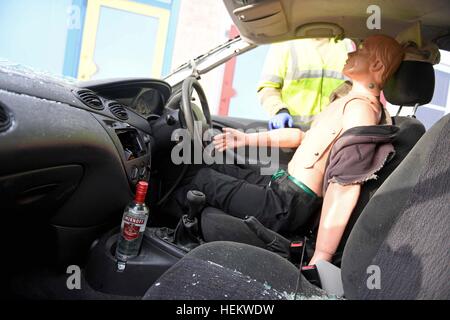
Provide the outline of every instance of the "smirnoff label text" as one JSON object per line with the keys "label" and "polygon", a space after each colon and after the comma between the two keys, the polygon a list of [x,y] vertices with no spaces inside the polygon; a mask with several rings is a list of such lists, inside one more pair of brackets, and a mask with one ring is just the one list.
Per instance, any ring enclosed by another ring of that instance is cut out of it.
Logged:
{"label": "smirnoff label text", "polygon": [[127,215],[124,218],[125,221],[131,223],[135,224],[140,225],[144,224],[145,220],[144,218],[135,217]]}
{"label": "smirnoff label text", "polygon": [[124,238],[127,240],[133,240],[138,238],[140,233],[145,231],[145,229],[147,221],[147,217],[138,217],[131,215],[125,215],[122,222],[123,234]]}

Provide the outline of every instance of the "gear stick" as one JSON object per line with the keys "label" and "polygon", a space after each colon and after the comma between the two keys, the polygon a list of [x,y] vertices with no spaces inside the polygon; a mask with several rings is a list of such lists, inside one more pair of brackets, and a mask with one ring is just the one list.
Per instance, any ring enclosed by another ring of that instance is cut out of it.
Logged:
{"label": "gear stick", "polygon": [[195,190],[190,190],[187,194],[187,198],[188,202],[189,210],[188,214],[183,215],[176,228],[174,238],[174,243],[181,246],[191,249],[197,246],[203,242],[199,236],[198,221],[198,217],[200,213],[204,206],[206,198],[202,192]]}
{"label": "gear stick", "polygon": [[188,221],[190,222],[194,221],[199,214],[205,203],[206,199],[205,195],[201,192],[196,190],[191,190],[187,192],[187,197],[189,208],[189,212],[187,218]]}

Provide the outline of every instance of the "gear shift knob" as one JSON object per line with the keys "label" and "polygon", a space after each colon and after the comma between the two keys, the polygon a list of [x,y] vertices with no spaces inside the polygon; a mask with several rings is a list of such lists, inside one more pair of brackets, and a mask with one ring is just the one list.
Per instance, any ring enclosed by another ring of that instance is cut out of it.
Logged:
{"label": "gear shift knob", "polygon": [[206,199],[205,195],[201,192],[196,190],[189,190],[187,194],[187,198],[189,207],[189,211],[188,218],[191,221],[198,216],[198,215],[200,211],[203,207],[205,203]]}

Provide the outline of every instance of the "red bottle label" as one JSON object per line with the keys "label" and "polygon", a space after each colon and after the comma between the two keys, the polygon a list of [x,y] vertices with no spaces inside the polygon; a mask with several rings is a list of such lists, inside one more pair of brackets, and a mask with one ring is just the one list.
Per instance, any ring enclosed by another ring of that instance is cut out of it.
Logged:
{"label": "red bottle label", "polygon": [[125,215],[122,222],[123,234],[124,239],[129,241],[134,240],[138,238],[140,233],[145,231],[146,220],[148,220],[145,218],[137,217],[130,215],[126,214],[128,215]]}
{"label": "red bottle label", "polygon": [[132,223],[128,223],[126,222],[124,223],[123,232],[123,236],[126,240],[130,241],[135,239],[138,238],[140,229],[140,226]]}

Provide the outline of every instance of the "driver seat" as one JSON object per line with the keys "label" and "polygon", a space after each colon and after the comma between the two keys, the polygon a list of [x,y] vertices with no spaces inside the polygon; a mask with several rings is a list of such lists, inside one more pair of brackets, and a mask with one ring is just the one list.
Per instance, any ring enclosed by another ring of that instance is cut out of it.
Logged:
{"label": "driver seat", "polygon": [[[425,132],[425,128],[422,123],[413,117],[403,117],[398,115],[393,118],[393,123],[399,127],[399,132],[393,144],[396,151],[395,157],[389,162],[377,173],[378,177],[365,183],[362,187],[359,199],[344,233],[343,238],[333,260],[334,265],[340,266],[344,247],[351,231],[362,211],[376,191],[403,160]],[[403,61],[397,71],[385,85],[384,92],[387,101],[395,105],[418,108],[416,107],[429,103],[433,97],[435,78],[433,66],[429,63],[414,61]],[[208,207],[203,210],[201,217],[201,231],[205,242],[220,241],[232,241],[245,243],[263,248],[267,247],[247,226],[242,220],[228,215],[217,208]],[[304,232],[310,236],[313,244],[318,223],[316,218]]]}
{"label": "driver seat", "polygon": [[[340,277],[343,287],[343,297],[350,299],[450,299],[450,287],[448,283],[448,267],[450,260],[449,242],[450,236],[450,162],[448,158],[450,151],[450,115],[447,115],[427,131],[396,170],[391,174],[377,191],[364,209],[352,230],[344,250]],[[297,280],[300,279],[301,287],[300,293],[303,298],[330,298],[325,291],[313,286],[302,276],[294,265],[272,252],[245,244],[218,241],[202,245],[194,249],[167,271],[146,293],[144,299],[292,299]]]}

